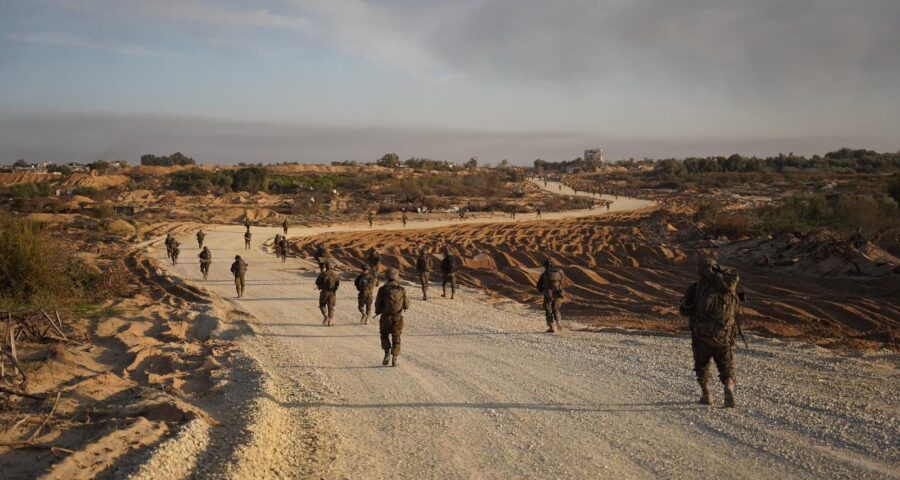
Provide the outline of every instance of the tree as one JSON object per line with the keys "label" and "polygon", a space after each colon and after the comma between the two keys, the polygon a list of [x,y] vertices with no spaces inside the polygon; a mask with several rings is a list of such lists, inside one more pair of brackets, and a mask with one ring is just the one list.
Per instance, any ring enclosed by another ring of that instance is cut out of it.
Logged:
{"label": "tree", "polygon": [[14,164],[14,166],[19,167],[27,167],[29,166],[28,162],[23,159],[18,159]]}
{"label": "tree", "polygon": [[400,161],[399,156],[395,153],[387,153],[376,162],[377,165],[388,168],[394,168],[400,165]]}
{"label": "tree", "polygon": [[464,168],[469,169],[473,169],[477,168],[478,164],[478,161],[476,156],[474,156],[464,163]]}
{"label": "tree", "polygon": [[509,163],[508,159],[503,159],[499,164],[497,167],[499,169],[505,169],[509,168]]}

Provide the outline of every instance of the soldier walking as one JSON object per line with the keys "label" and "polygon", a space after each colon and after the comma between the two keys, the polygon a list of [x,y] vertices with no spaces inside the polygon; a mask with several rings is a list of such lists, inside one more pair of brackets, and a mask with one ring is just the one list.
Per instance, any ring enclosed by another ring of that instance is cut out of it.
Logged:
{"label": "soldier walking", "polygon": [[432,267],[431,256],[427,249],[421,248],[416,261],[416,269],[421,287],[424,301],[427,301],[427,293],[430,277],[430,272]]}
{"label": "soldier walking", "polygon": [[245,220],[244,223],[243,223],[248,233],[250,230],[251,224],[248,216],[245,216]]}
{"label": "soldier walking", "polygon": [[276,257],[280,258],[281,255],[280,248],[282,236],[281,234],[276,234],[273,241],[272,246],[273,244],[273,251],[276,256]]}
{"label": "soldier walking", "polygon": [[547,333],[554,333],[554,322],[557,329],[561,331],[560,318],[561,320],[560,308],[564,300],[565,295],[564,288],[565,277],[562,271],[554,267],[551,260],[548,257],[543,263],[545,270],[541,275],[536,286],[537,290],[543,294],[543,306],[548,327]]}
{"label": "soldier walking", "polygon": [[166,249],[167,258],[171,259],[172,243],[175,239],[171,233],[168,233],[164,242]]}
{"label": "soldier walking", "polygon": [[286,262],[287,246],[286,236],[282,236],[278,245],[278,251],[281,257],[282,263]]}
{"label": "soldier walking", "polygon": [[180,243],[173,238],[171,245],[171,255],[170,255],[173,265],[177,265],[177,260],[180,253]]}
{"label": "soldier walking", "polygon": [[231,266],[230,270],[233,275],[238,299],[243,297],[245,286],[245,277],[248,265],[241,257],[240,255],[236,255],[235,260]]}
{"label": "soldier walking", "polygon": [[403,312],[409,308],[409,302],[405,290],[399,283],[399,275],[396,269],[389,268],[386,273],[387,282],[378,290],[375,303],[375,315],[380,315],[379,324],[379,330],[381,342],[381,346],[384,351],[383,365],[387,366],[390,361],[393,367],[398,367],[403,325]]}
{"label": "soldier walking", "polygon": [[246,250],[250,250],[251,246],[251,241],[252,235],[248,228],[244,235],[245,248]]}
{"label": "soldier walking", "polygon": [[373,227],[373,223],[374,217],[373,213],[371,211],[367,213],[367,217],[370,229],[371,228]]}
{"label": "soldier walking", "polygon": [[198,255],[200,262],[200,270],[203,276],[203,279],[206,280],[208,276],[210,266],[212,262],[212,256],[210,251],[207,247],[203,247],[202,251]]}
{"label": "soldier walking", "polygon": [[541,207],[536,207],[536,218],[541,218],[542,216],[542,212]]}
{"label": "soldier walking", "polygon": [[449,283],[451,287],[451,299],[454,299],[455,295],[456,279],[456,273],[459,262],[458,258],[453,254],[449,246],[445,250],[445,255],[441,262],[442,284],[442,297],[446,297],[447,284]]}
{"label": "soldier walking", "polygon": [[407,224],[408,219],[408,215],[406,211],[404,210],[403,209],[401,218],[403,227],[405,227]]}
{"label": "soldier walking", "polygon": [[340,276],[337,271],[333,268],[333,262],[329,259],[324,262],[325,270],[317,276],[315,283],[316,287],[320,291],[319,302],[319,308],[323,316],[323,325],[333,326],[334,311],[336,302],[336,292],[340,284]]}
{"label": "soldier walking", "polygon": [[196,237],[198,242],[198,248],[201,249],[203,248],[203,243],[206,235],[205,234],[202,229],[196,233]]}
{"label": "soldier walking", "polygon": [[314,258],[319,267],[320,274],[325,271],[325,263],[328,257],[328,254],[323,244],[319,244],[316,248],[314,254]]}
{"label": "soldier walking", "polygon": [[284,236],[286,237],[288,233],[288,226],[289,226],[287,218],[285,218],[282,223],[283,233],[284,231]]}
{"label": "soldier walking", "polygon": [[370,271],[375,281],[375,286],[379,286],[379,281],[378,276],[380,268],[379,268],[381,261],[381,255],[373,248],[369,248],[366,254],[366,262],[370,267]]}
{"label": "soldier walking", "polygon": [[700,279],[688,288],[679,307],[680,314],[689,317],[689,325],[692,335],[691,343],[696,377],[701,390],[700,404],[711,405],[711,398],[708,382],[710,359],[715,362],[723,387],[725,408],[733,408],[735,404],[734,392],[735,378],[733,362],[736,334],[740,332],[736,319],[740,306],[740,296],[737,292],[739,277],[735,270],[723,267],[711,258],[701,257],[698,267]]}
{"label": "soldier walking", "polygon": [[358,309],[361,315],[360,324],[367,324],[372,312],[373,299],[374,279],[369,270],[369,265],[363,265],[361,272],[353,282],[358,292]]}

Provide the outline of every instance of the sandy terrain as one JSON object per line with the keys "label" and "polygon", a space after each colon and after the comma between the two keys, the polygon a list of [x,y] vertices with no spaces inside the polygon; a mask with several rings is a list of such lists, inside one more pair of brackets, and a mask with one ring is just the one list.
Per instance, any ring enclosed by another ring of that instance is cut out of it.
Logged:
{"label": "sandy terrain", "polygon": [[[566,321],[567,331],[558,335],[542,335],[543,319],[530,307],[511,302],[499,303],[468,287],[454,300],[419,301],[415,288],[408,288],[414,302],[406,317],[403,364],[397,368],[381,367],[376,325],[360,326],[350,275],[339,291],[336,327],[321,327],[310,260],[300,257],[281,264],[262,245],[279,230],[254,227],[254,247],[244,251],[241,226],[208,229],[207,242],[216,258],[208,281],[200,280],[193,235],[182,237],[182,262],[165,270],[237,305],[255,333],[238,341],[255,363],[265,386],[248,393],[254,407],[209,429],[188,428],[161,447],[148,465],[167,465],[165,471],[142,467],[138,478],[268,478],[279,476],[322,478],[762,478],[897,478],[900,444],[896,436],[900,406],[897,356],[885,352],[850,357],[812,346],[751,337],[751,348],[738,351],[738,410],[698,407],[687,337],[676,335],[578,331],[580,324]],[[228,268],[235,253],[243,255],[249,263],[247,297],[236,301]],[[303,237],[325,233],[325,228],[291,230],[291,236]],[[544,216],[559,219],[606,212],[594,211]],[[154,246],[147,254],[165,265],[164,251]],[[332,231],[361,232],[367,227],[339,226]],[[443,227],[454,222],[435,222],[416,226]],[[378,229],[402,229],[400,224],[381,224]],[[496,219],[478,219],[474,223],[495,223]]]}

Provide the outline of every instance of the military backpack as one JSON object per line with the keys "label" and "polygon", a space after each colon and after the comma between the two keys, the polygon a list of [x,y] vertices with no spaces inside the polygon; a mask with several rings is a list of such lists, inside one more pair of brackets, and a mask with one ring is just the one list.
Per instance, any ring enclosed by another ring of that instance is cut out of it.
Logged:
{"label": "military backpack", "polygon": [[340,282],[340,277],[338,273],[332,270],[324,272],[317,281],[317,285],[321,290],[325,291],[329,291],[333,292],[337,290]]}
{"label": "military backpack", "polygon": [[739,276],[735,271],[729,269],[717,273],[698,287],[697,297],[694,306],[696,313],[693,325],[693,333],[700,339],[711,346],[722,347],[732,344],[736,331],[736,317],[740,308],[740,300],[737,293],[737,286],[739,282]]}
{"label": "military backpack", "polygon": [[383,315],[398,315],[402,313],[404,305],[405,292],[402,286],[389,284],[384,287],[386,289],[383,302],[384,302],[382,312]]}

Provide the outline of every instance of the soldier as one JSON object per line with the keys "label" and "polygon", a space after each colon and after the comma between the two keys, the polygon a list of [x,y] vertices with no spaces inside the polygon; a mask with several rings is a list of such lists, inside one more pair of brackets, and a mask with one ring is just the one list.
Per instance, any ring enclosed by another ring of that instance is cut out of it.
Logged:
{"label": "soldier", "polygon": [[282,263],[286,262],[286,256],[288,247],[287,243],[286,236],[282,236],[278,245],[278,250],[280,254],[282,262]]}
{"label": "soldier", "polygon": [[173,238],[171,245],[171,255],[170,255],[173,265],[177,265],[177,259],[180,253],[180,245],[178,241]]}
{"label": "soldier", "polygon": [[231,266],[230,270],[234,277],[235,285],[237,293],[237,297],[241,298],[243,295],[245,287],[245,277],[248,264],[242,259],[240,255],[236,255],[235,260]]}
{"label": "soldier", "polygon": [[321,274],[325,271],[325,263],[328,257],[328,254],[323,244],[319,244],[316,248],[314,254],[314,258],[317,263]]}
{"label": "soldier", "polygon": [[689,325],[692,335],[692,348],[696,377],[701,390],[700,404],[709,405],[711,400],[708,384],[709,363],[711,359],[715,362],[724,391],[724,406],[732,409],[735,405],[734,391],[735,379],[733,363],[733,349],[736,335],[740,330],[735,318],[740,308],[740,294],[736,292],[739,276],[733,269],[724,268],[711,258],[701,257],[699,263],[699,271],[700,279],[688,288],[679,307],[680,314],[689,317]]}
{"label": "soldier", "polygon": [[375,280],[375,286],[379,286],[378,274],[380,269],[381,255],[373,248],[369,248],[366,254],[366,262],[370,267],[370,272]]}
{"label": "soldier", "polygon": [[245,216],[244,226],[246,227],[246,231],[249,233],[251,224],[248,216]]}
{"label": "soldier", "polygon": [[517,207],[513,206],[512,208],[511,206],[511,215],[513,220],[515,220],[517,212]]}
{"label": "soldier", "polygon": [[405,227],[407,225],[408,217],[407,213],[404,208],[404,210],[402,212],[402,218],[401,216],[402,224]]}
{"label": "soldier", "polygon": [[409,308],[409,302],[405,290],[399,283],[399,275],[396,269],[389,268],[386,273],[387,282],[378,290],[375,303],[375,315],[381,315],[379,322],[379,330],[382,348],[385,354],[382,364],[386,366],[392,361],[392,366],[396,367],[399,363],[400,348],[403,325],[403,318],[402,313]]}
{"label": "soldier", "polygon": [[373,223],[374,217],[373,213],[371,211],[367,213],[367,217],[370,229],[371,228],[373,227]]}
{"label": "soldier", "polygon": [[445,250],[445,255],[441,262],[442,284],[442,297],[446,297],[446,289],[448,282],[451,286],[451,299],[454,299],[455,295],[456,277],[456,272],[459,261],[457,257],[453,255],[449,246]]}
{"label": "soldier", "polygon": [[340,274],[334,269],[332,260],[328,259],[324,263],[325,270],[319,274],[315,281],[316,288],[320,290],[319,303],[319,308],[323,316],[323,325],[333,326],[334,311],[336,300],[336,292],[340,284]]}
{"label": "soldier", "polygon": [[202,229],[196,233],[196,237],[198,242],[198,248],[201,249],[203,248],[203,243],[206,235],[205,234]]}
{"label": "soldier", "polygon": [[541,275],[536,286],[537,290],[543,294],[543,307],[545,311],[545,316],[548,327],[547,333],[554,333],[554,321],[558,330],[561,330],[560,319],[560,308],[565,296],[564,287],[565,277],[562,271],[554,267],[551,260],[548,257],[543,263],[545,270]]}
{"label": "soldier", "polygon": [[245,248],[246,250],[250,250],[251,240],[252,235],[248,228],[244,235]]}
{"label": "soldier", "polygon": [[281,234],[276,234],[273,241],[273,250],[276,256],[276,257],[280,258],[281,256],[280,248],[282,236]]}
{"label": "soldier", "polygon": [[536,207],[536,218],[541,218],[542,216],[542,212],[541,207]]}
{"label": "soldier", "polygon": [[208,276],[210,264],[212,263],[212,257],[211,253],[207,247],[203,247],[202,251],[198,255],[200,262],[200,269],[204,280],[206,280]]}
{"label": "soldier", "polygon": [[608,213],[610,211],[610,207],[612,202],[607,201],[609,202],[606,203],[606,208]]}
{"label": "soldier", "polygon": [[167,235],[164,243],[166,247],[167,258],[171,259],[171,246],[174,239],[173,235],[169,232]]}
{"label": "soldier", "polygon": [[361,315],[360,324],[366,324],[371,315],[373,299],[374,278],[369,271],[369,265],[363,265],[361,273],[354,279],[354,284],[358,291],[358,309]]}
{"label": "soldier", "polygon": [[284,231],[284,233],[285,238],[288,232],[288,226],[289,226],[287,218],[285,218],[282,223],[283,233]]}
{"label": "soldier", "polygon": [[464,207],[460,207],[458,211],[459,218],[461,221],[465,219],[465,216],[466,212]]}
{"label": "soldier", "polygon": [[423,295],[423,300],[427,302],[427,292],[429,284],[431,267],[432,267],[430,255],[424,247],[420,251],[416,261],[416,269],[419,276],[419,280]]}

